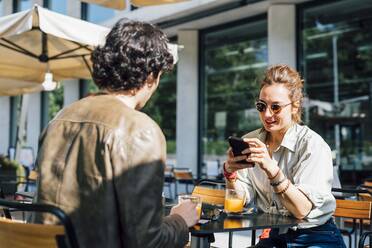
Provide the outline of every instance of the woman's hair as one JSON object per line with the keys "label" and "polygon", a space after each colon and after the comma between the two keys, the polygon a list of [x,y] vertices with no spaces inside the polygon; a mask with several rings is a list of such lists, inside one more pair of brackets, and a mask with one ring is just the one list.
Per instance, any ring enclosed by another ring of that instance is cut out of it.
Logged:
{"label": "woman's hair", "polygon": [[156,79],[161,71],[169,71],[173,69],[173,57],[169,52],[167,44],[168,40],[166,36],[160,29],[149,23],[128,20],[123,18],[118,21],[107,36],[105,45],[102,47],[98,47],[92,52],[93,72],[93,79],[96,85],[101,89],[106,89],[112,91],[125,91],[133,89],[140,89],[144,85],[147,78],[151,73]]}
{"label": "woman's hair", "polygon": [[260,89],[267,85],[278,84],[283,84],[289,91],[289,97],[292,103],[292,105],[298,108],[298,112],[292,116],[293,121],[297,123],[301,122],[302,109],[303,97],[303,80],[300,75],[296,70],[292,68],[287,65],[279,64],[280,65],[275,65],[268,68],[265,73],[261,85]]}

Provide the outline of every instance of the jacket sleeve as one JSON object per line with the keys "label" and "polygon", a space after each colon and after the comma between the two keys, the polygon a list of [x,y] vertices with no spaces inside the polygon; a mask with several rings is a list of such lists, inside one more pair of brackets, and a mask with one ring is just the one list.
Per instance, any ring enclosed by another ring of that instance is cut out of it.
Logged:
{"label": "jacket sleeve", "polygon": [[118,220],[121,230],[123,246],[128,247],[184,247],[188,240],[188,228],[185,222],[180,215],[175,215],[164,217],[161,197],[163,187],[165,156],[166,152],[164,135],[156,124],[151,125],[133,132],[130,136],[126,137],[122,134],[116,134],[112,141],[111,157],[112,169],[114,173],[113,178],[117,201],[118,216]]}

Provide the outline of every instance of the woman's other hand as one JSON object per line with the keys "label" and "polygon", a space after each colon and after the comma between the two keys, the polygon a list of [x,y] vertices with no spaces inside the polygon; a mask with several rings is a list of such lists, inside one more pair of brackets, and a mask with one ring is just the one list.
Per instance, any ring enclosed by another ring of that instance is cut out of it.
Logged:
{"label": "woman's other hand", "polygon": [[256,163],[260,166],[261,169],[265,171],[268,177],[271,178],[276,175],[279,169],[277,162],[272,159],[269,153],[265,144],[260,140],[256,138],[244,138],[244,141],[248,143],[250,147],[246,149],[241,153],[247,155],[247,159],[245,159],[249,162]]}

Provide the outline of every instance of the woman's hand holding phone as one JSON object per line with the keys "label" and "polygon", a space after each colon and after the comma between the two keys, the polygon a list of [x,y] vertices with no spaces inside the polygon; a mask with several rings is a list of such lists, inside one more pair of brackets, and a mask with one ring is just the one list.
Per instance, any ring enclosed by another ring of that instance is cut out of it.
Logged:
{"label": "woman's hand holding phone", "polygon": [[248,168],[254,167],[254,163],[252,163],[248,161],[247,160],[249,153],[249,144],[242,139],[237,137],[230,136],[228,140],[230,145],[230,147],[227,151],[228,160],[225,163],[225,170],[230,173],[232,173],[238,170]]}

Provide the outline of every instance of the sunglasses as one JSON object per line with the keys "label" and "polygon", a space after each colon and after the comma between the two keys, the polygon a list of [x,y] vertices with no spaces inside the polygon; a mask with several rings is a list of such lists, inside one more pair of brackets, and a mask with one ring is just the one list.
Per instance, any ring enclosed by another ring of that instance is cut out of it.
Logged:
{"label": "sunglasses", "polygon": [[[287,104],[272,103],[270,106],[271,111],[275,114],[279,114],[283,108],[293,103],[291,102]],[[256,107],[257,111],[261,112],[265,112],[268,105],[267,104],[267,103],[261,100],[258,100],[255,105],[256,105]]]}

